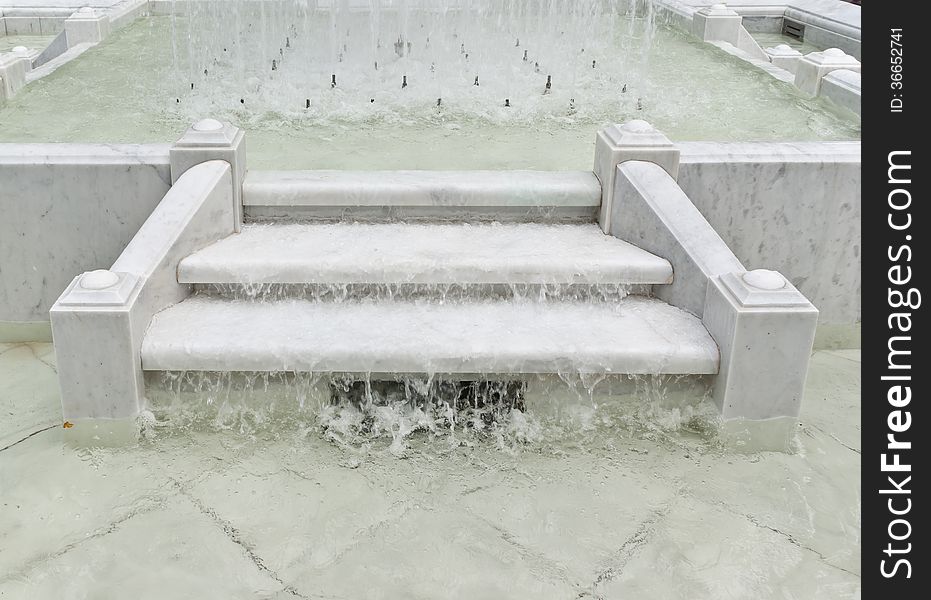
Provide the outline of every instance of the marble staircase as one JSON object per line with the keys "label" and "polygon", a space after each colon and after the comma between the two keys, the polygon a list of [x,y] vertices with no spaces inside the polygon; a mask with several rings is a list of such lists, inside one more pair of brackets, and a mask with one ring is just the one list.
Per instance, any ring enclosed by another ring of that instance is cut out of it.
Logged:
{"label": "marble staircase", "polygon": [[634,121],[597,132],[593,172],[420,172],[248,171],[241,129],[209,119],[194,124],[168,153],[172,185],[112,267],[77,275],[50,310],[65,420],[136,419],[146,408],[146,382],[151,374],[167,371],[356,373],[377,378],[408,374],[464,375],[513,381],[526,374],[592,375],[680,375],[708,390],[725,419],[763,420],[798,415],[819,311],[782,274],[764,269],[747,270],[678,184],[679,149],[646,122]]}
{"label": "marble staircase", "polygon": [[[155,315],[144,337],[141,353],[143,370],[248,371],[323,371],[369,373],[543,373],[714,374],[718,366],[718,348],[698,318],[651,296],[653,287],[673,282],[673,266],[666,260],[607,234],[593,221],[602,191],[592,173],[373,173],[295,172],[278,177],[272,172],[248,175],[243,188],[247,222],[239,232],[182,258],[177,271],[178,283],[194,286],[195,295]],[[430,208],[460,208],[457,219],[429,219]],[[573,214],[569,222],[552,222],[552,214]],[[275,207],[274,215],[249,211],[258,206]],[[357,207],[365,207],[369,220],[359,222]],[[586,206],[588,219],[573,210]],[[397,221],[399,207],[407,209]]]}

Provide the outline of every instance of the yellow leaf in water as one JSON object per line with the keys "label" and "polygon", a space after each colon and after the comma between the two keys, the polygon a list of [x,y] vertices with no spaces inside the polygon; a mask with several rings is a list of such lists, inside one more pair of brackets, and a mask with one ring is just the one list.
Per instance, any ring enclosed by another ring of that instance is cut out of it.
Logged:
{"label": "yellow leaf in water", "polygon": [[69,422],[70,421],[65,421],[63,425],[63,428],[71,428],[74,426],[73,423]]}

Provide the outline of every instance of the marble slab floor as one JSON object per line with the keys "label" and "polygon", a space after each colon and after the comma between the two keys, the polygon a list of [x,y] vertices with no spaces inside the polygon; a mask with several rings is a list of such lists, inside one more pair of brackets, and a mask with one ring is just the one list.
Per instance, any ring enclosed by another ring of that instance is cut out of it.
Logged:
{"label": "marble slab floor", "polygon": [[603,428],[557,443],[531,443],[503,448],[490,441],[453,447],[434,441],[412,443],[402,457],[378,449],[335,443],[314,430],[245,433],[235,430],[191,430],[155,436],[131,447],[80,449],[63,441],[53,349],[50,344],[0,344],[0,598],[226,598],[472,598],[709,598],[860,598],[860,352],[825,351],[814,354],[794,452],[744,452],[684,428],[663,426],[670,415],[662,412]]}

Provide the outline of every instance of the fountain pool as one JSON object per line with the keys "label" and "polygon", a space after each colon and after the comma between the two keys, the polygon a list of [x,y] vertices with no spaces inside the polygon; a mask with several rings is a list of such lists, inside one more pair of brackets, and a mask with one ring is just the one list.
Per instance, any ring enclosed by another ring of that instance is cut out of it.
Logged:
{"label": "fountain pool", "polygon": [[[520,31],[493,33],[494,20],[471,23],[469,60],[458,52],[466,36],[441,40],[434,34],[431,49],[412,15],[411,55],[399,57],[387,40],[381,49],[372,49],[368,18],[352,13],[346,18],[352,34],[367,44],[341,61],[328,59],[333,40],[296,38],[274,72],[269,61],[242,59],[247,68],[239,69],[235,58],[224,59],[222,41],[203,42],[206,48],[187,48],[171,40],[187,39],[188,23],[184,13],[140,19],[43,79],[33,82],[0,108],[0,142],[167,142],[194,120],[208,114],[248,129],[250,166],[261,169],[523,168],[544,169],[589,169],[594,132],[609,123],[645,118],[674,140],[757,141],[858,140],[859,119],[819,99],[806,98],[793,86],[653,18],[609,15],[600,20],[604,42],[581,49],[554,48],[539,69],[522,59],[524,49],[536,56],[547,37],[526,32],[516,48]],[[227,53],[260,54],[255,48],[229,47]],[[550,93],[544,94],[547,75],[553,78]],[[287,41],[274,39],[275,54]],[[329,87],[335,71],[339,86]],[[374,70],[375,55],[382,59]]]}

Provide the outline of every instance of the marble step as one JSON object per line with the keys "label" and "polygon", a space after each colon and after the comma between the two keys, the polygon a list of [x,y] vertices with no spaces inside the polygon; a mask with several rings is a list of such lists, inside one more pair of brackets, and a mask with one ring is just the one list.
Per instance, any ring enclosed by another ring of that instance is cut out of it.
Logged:
{"label": "marble step", "polygon": [[291,223],[283,224],[246,224],[240,232],[182,259],[178,271],[179,282],[190,284],[519,284],[664,284],[672,282],[673,270],[668,261],[604,233],[594,224],[489,223],[485,224],[451,223]]}
{"label": "marble step", "polygon": [[601,185],[592,172],[495,171],[249,171],[243,185],[244,212],[248,219],[340,220],[345,219],[399,220],[426,219],[522,221],[594,221],[601,199]]}
{"label": "marble step", "polygon": [[196,295],[155,315],[144,337],[141,351],[143,369],[151,371],[185,370],[202,371],[296,371],[378,373],[523,373],[716,374],[719,360],[717,346],[698,318],[653,298],[631,296],[617,303],[499,302],[446,303],[410,302],[312,302],[300,300],[253,302]]}

